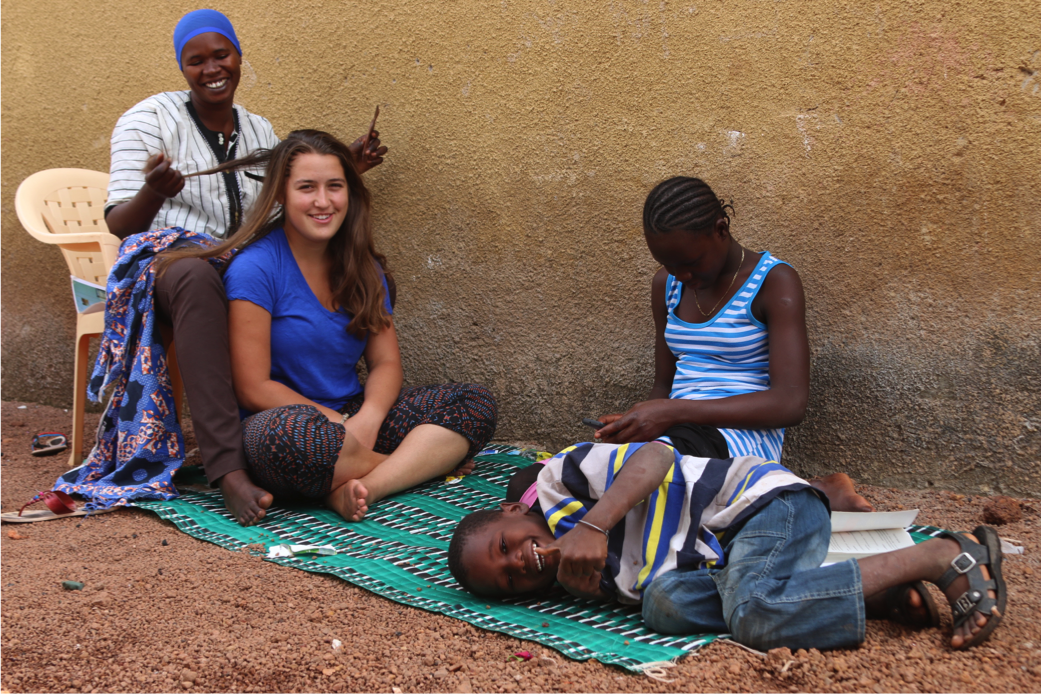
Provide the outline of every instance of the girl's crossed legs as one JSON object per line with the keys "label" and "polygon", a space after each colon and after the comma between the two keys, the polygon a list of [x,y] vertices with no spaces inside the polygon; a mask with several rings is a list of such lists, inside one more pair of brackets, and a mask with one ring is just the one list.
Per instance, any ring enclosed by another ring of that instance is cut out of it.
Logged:
{"label": "girl's crossed legs", "polygon": [[[322,499],[347,520],[361,520],[371,503],[455,469],[479,451],[494,434],[497,410],[494,399],[486,388],[472,384],[448,384],[404,389],[383,423],[373,451],[366,449],[340,425],[330,421],[315,408],[304,405],[280,407],[253,415],[244,422],[244,437],[251,473],[258,483],[278,496],[299,496]],[[361,407],[362,396],[349,401],[341,411],[354,414]]]}

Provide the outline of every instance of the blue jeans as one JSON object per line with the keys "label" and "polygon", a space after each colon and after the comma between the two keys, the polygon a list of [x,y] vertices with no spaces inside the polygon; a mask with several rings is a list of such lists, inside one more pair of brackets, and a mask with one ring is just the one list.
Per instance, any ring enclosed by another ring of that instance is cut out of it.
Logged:
{"label": "blue jeans", "polygon": [[819,567],[826,556],[830,537],[830,522],[825,505],[810,489],[783,492],[752,516],[723,546],[727,560],[725,567],[684,571],[670,571],[656,578],[643,594],[643,616],[648,627],[663,634],[728,633],[739,643],[762,650],[779,647],[824,649],[856,646],[865,639],[865,613],[860,570],[855,560]]}

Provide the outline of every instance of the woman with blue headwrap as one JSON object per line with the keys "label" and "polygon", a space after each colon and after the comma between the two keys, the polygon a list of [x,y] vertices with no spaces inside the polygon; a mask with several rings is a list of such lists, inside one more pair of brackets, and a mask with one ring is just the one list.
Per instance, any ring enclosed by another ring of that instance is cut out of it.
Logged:
{"label": "woman with blue headwrap", "polygon": [[[269,121],[234,104],[234,95],[240,79],[242,50],[231,22],[217,10],[201,9],[189,13],[180,20],[174,31],[175,58],[189,87],[187,91],[161,93],[144,100],[126,112],[117,123],[112,139],[112,160],[106,220],[111,232],[122,238],[141,231],[177,226],[221,238],[240,224],[244,210],[250,206],[260,188],[260,181],[249,175],[204,176],[187,181],[183,175],[210,169],[224,162],[279,143]],[[364,154],[360,137],[352,147],[357,167],[361,173],[380,163],[386,149],[372,136]]]}
{"label": "woman with blue headwrap", "polygon": [[[118,121],[112,136],[110,179],[105,215],[110,231],[121,238],[148,230],[179,227],[223,239],[238,226],[261,189],[261,177],[251,172],[233,172],[185,178],[189,174],[213,168],[226,161],[277,145],[279,141],[268,120],[234,104],[234,95],[240,79],[242,49],[231,22],[219,11],[204,9],[187,13],[174,30],[175,57],[189,90],[156,94],[129,109]],[[214,266],[197,258],[177,260],[156,280],[154,295],[158,321],[171,327],[203,465],[210,483],[221,486],[229,512],[244,526],[262,519],[272,495],[253,484],[247,474],[238,407],[231,381],[227,321],[227,300],[222,280]],[[359,174],[381,163],[386,151],[373,130],[350,147]]]}

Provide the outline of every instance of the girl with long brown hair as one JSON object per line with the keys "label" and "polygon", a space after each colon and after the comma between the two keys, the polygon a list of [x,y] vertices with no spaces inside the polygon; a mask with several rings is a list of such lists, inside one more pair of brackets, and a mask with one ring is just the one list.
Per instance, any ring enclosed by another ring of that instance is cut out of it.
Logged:
{"label": "girl with long brown hair", "polygon": [[[223,277],[229,302],[229,325],[233,383],[243,414],[255,413],[244,422],[244,438],[251,477],[272,494],[322,498],[348,520],[359,520],[373,502],[458,467],[482,448],[495,431],[496,405],[490,393],[480,385],[458,384],[401,389],[403,376],[384,257],[375,250],[370,223],[370,197],[346,146],[327,133],[301,129],[272,149],[217,167],[218,171],[266,166],[263,189],[242,227],[224,243],[205,249],[168,251],[159,269],[183,257],[208,258],[239,248]],[[355,364],[363,357],[369,374],[363,387],[358,380]]]}
{"label": "girl with long brown hair", "polygon": [[[177,227],[222,239],[233,233],[258,197],[262,183],[247,172],[224,171],[221,175],[199,176],[199,172],[259,150],[274,147],[279,141],[269,120],[235,103],[246,42],[241,43],[229,18],[215,10],[203,9],[185,13],[172,32],[176,63],[188,89],[155,94],[134,105],[120,117],[112,133],[110,178],[104,219],[110,231],[121,239],[144,232]],[[250,525],[263,518],[272,496],[252,483],[247,473],[240,426],[228,361],[227,302],[218,268],[194,258],[185,258],[170,266],[154,287],[156,321],[174,340],[204,471],[210,483],[221,488],[227,509],[240,524]],[[372,128],[350,146],[359,173],[381,164],[387,151]],[[93,469],[89,475],[102,484]]]}

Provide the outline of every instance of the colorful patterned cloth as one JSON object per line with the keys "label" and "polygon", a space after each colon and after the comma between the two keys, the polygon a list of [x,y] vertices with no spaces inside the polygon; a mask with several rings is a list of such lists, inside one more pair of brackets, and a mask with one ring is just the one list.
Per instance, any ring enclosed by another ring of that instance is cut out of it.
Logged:
{"label": "colorful patterned cloth", "polygon": [[[403,388],[380,428],[373,450],[378,453],[391,454],[411,431],[421,424],[434,424],[458,433],[468,440],[470,444],[466,459],[471,459],[491,440],[495,432],[498,415],[498,406],[491,392],[482,385],[470,383],[450,383]],[[364,402],[364,392],[349,400],[339,411],[355,417]]]}
{"label": "colorful patterned cloth", "polygon": [[277,497],[318,499],[328,495],[332,489],[334,470],[345,435],[344,426],[331,421],[313,405],[296,404],[266,410],[253,415],[243,421],[243,438],[251,479],[257,484]]}
{"label": "colorful patterned cloth", "polygon": [[[288,405],[255,414],[243,421],[244,443],[251,476],[256,483],[277,496],[320,498],[331,492],[335,465],[344,440],[344,426],[331,421],[311,405]],[[439,385],[404,388],[382,424],[374,448],[377,453],[391,454],[414,428],[422,424],[434,424],[458,433],[470,441],[470,458],[486,445],[495,431],[497,406],[489,390],[477,384],[450,383]],[[341,411],[353,415],[361,409],[364,393],[348,401]]]}
{"label": "colorful patterned cloth", "polygon": [[[87,498],[86,510],[94,510],[127,504],[131,500],[155,499],[166,500],[179,496],[171,477],[184,461],[184,442],[176,415],[165,353],[156,325],[156,312],[153,294],[155,286],[155,256],[175,243],[211,245],[217,242],[211,236],[174,227],[130,236],[122,244],[119,258],[109,274],[106,290],[105,327],[94,369],[86,393],[92,401],[99,402],[102,390],[113,385],[112,395],[99,424],[96,444],[83,465],[60,476],[53,490],[78,494]],[[209,260],[220,271],[232,257],[230,253]]]}

